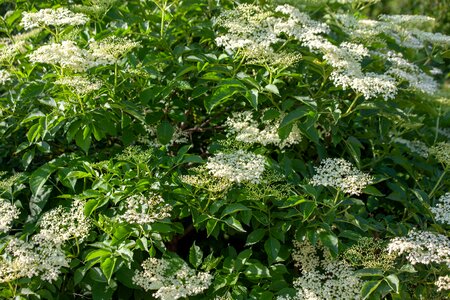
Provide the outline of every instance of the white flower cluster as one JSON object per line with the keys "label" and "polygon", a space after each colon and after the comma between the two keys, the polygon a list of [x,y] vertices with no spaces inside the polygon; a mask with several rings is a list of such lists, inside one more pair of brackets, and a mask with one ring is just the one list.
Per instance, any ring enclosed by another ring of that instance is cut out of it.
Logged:
{"label": "white flower cluster", "polygon": [[[360,299],[360,290],[362,286],[362,282],[356,275],[353,269],[344,262],[332,259],[330,253],[321,246],[314,247],[308,241],[298,242],[294,242],[294,251],[292,255],[294,261],[297,267],[300,267],[301,272],[301,276],[294,280],[294,286],[297,294],[293,297],[280,296],[278,300],[284,299],[297,300],[317,300],[332,299],[339,300]],[[322,260],[318,253],[318,250],[324,254]]]}
{"label": "white flower cluster", "polygon": [[89,44],[89,48],[93,58],[101,65],[105,65],[114,64],[118,62],[119,58],[140,45],[139,42],[133,41],[124,37],[110,36],[106,38],[99,41],[92,40]]}
{"label": "white flower cluster", "polygon": [[393,139],[394,142],[405,145],[410,151],[419,155],[426,159],[428,156],[429,149],[427,145],[423,142],[415,140],[413,141],[398,137],[397,137]]}
{"label": "white flower cluster", "polygon": [[450,290],[450,276],[446,275],[447,276],[439,276],[436,282],[435,281],[436,288],[437,286],[437,291],[446,291]]}
{"label": "white flower cluster", "polygon": [[403,58],[401,53],[397,53],[390,50],[387,54],[379,54],[393,65],[386,71],[386,74],[390,75],[400,80],[400,82],[404,81],[408,82],[410,88],[431,95],[435,93],[438,89],[438,85],[436,81],[430,76],[423,72],[419,67]]}
{"label": "white flower cluster", "polygon": [[0,71],[0,85],[4,85],[8,82],[12,80],[12,76],[11,73],[6,70],[2,69]]}
{"label": "white flower cluster", "polygon": [[83,14],[79,13],[75,13],[66,8],[61,7],[56,9],[42,9],[36,12],[24,12],[22,17],[21,24],[24,28],[26,30],[38,27],[47,26],[52,26],[83,25],[90,20]]}
{"label": "white flower cluster", "polygon": [[352,39],[363,41],[366,43],[387,43],[382,36],[385,35],[393,39],[399,45],[406,48],[417,49],[423,48],[429,43],[437,45],[446,46],[450,45],[450,36],[445,35],[438,33],[427,32],[419,29],[421,27],[431,26],[435,19],[426,16],[414,15],[381,15],[379,21],[366,19],[358,20],[354,15],[339,14],[334,16]]}
{"label": "white flower cluster", "polygon": [[102,87],[102,83],[99,81],[90,79],[84,76],[66,76],[60,78],[54,82],[54,84],[59,85],[67,86],[77,94],[82,95],[86,95],[94,91],[98,90]]}
{"label": "white flower cluster", "polygon": [[241,150],[234,151],[236,152],[227,153],[219,152],[215,156],[209,157],[205,166],[209,171],[210,174],[216,177],[225,178],[233,182],[239,183],[245,181],[251,182],[256,184],[260,182],[263,173],[265,169],[265,159],[263,156]]}
{"label": "white flower cluster", "polygon": [[15,57],[17,55],[26,51],[25,45],[25,41],[21,40],[13,42],[9,40],[5,41],[5,42],[1,43],[0,50],[0,63],[10,63]]}
{"label": "white flower cluster", "polygon": [[435,219],[437,222],[450,225],[450,192],[448,192],[440,197],[437,204],[433,207],[431,207],[431,211],[434,215]]}
{"label": "white flower cluster", "polygon": [[78,200],[74,200],[70,209],[70,210],[60,206],[45,213],[40,220],[40,232],[35,236],[43,241],[47,241],[58,245],[62,245],[69,240],[74,238],[81,242],[89,235],[91,224],[84,214],[84,202]]}
{"label": "white flower cluster", "polygon": [[439,162],[447,166],[448,167],[450,167],[450,143],[446,142],[440,142],[430,148],[430,154],[434,156]]}
{"label": "white flower cluster", "polygon": [[173,300],[199,294],[208,288],[212,282],[213,276],[206,272],[198,272],[188,267],[186,263],[181,263],[177,260],[174,264],[172,260],[152,258],[145,260],[142,264],[143,271],[137,271],[133,278],[133,283],[141,287],[146,290],[158,290],[152,295],[156,298],[163,300]]}
{"label": "white flower cluster", "polygon": [[2,232],[6,233],[7,232],[11,229],[12,223],[15,219],[17,219],[20,213],[19,209],[14,205],[7,201],[3,199],[0,199],[0,233]]}
{"label": "white flower cluster", "polygon": [[[246,111],[242,112],[237,112],[233,113],[233,116],[228,118],[225,124],[228,128],[228,132],[235,136],[236,141],[253,144],[256,143],[266,146],[272,144],[280,148],[288,147],[301,141],[301,134],[299,129],[295,124],[293,127],[291,132],[287,138],[283,140],[281,140],[278,134],[278,128],[281,122],[281,118],[273,120],[265,120],[262,116],[259,120],[259,122],[255,120],[251,111]],[[260,130],[260,125],[262,123],[262,127]]]}
{"label": "white flower cluster", "polygon": [[282,51],[278,52],[273,49],[272,45],[284,40],[278,36],[281,34],[275,29],[280,19],[274,18],[273,13],[264,10],[258,6],[250,4],[241,4],[233,10],[228,10],[224,12],[217,18],[213,20],[215,25],[226,29],[228,33],[218,36],[215,41],[217,45],[233,52],[239,50],[246,58],[248,63],[254,64],[267,65],[272,67],[285,68],[296,63],[301,58],[301,54]]}
{"label": "white flower cluster", "polygon": [[361,194],[362,190],[367,186],[373,182],[373,178],[369,175],[357,169],[349,162],[341,158],[327,158],[321,162],[320,166],[315,168],[315,174],[309,182],[314,186],[331,186],[345,193],[357,195]]}
{"label": "white flower cluster", "polygon": [[322,53],[324,60],[334,68],[331,78],[336,86],[340,86],[345,89],[350,87],[357,92],[363,94],[366,99],[382,96],[385,99],[390,99],[394,97],[397,91],[395,80],[391,77],[384,74],[368,73],[363,72],[360,60],[369,55],[369,51],[363,45],[345,42],[338,46],[333,44],[321,35],[329,33],[329,28],[326,24],[313,21],[305,14],[301,12],[297,9],[288,5],[276,7],[276,11],[280,12],[288,16],[288,20],[284,22],[280,22],[276,28],[282,33],[295,38],[301,42],[310,49],[313,53]]}
{"label": "white flower cluster", "polygon": [[37,276],[39,276],[42,280],[51,282],[57,279],[60,273],[60,269],[63,267],[69,267],[68,261],[60,247],[58,245],[37,239],[33,239],[28,242],[15,238],[14,238],[9,241],[0,260],[0,283],[9,282],[22,278],[31,278]]}
{"label": "white flower cluster", "polygon": [[448,237],[437,233],[426,231],[419,231],[411,230],[406,237],[396,237],[390,241],[387,247],[387,251],[390,253],[394,253],[398,256],[406,253],[406,259],[413,265],[417,264],[444,263],[450,267],[450,241]]}
{"label": "white flower cluster", "polygon": [[30,54],[28,56],[30,61],[34,63],[43,63],[57,65],[64,69],[69,69],[75,72],[84,72],[91,68],[100,65],[93,57],[90,52],[77,46],[75,42],[71,41],[63,41],[60,43],[54,43],[46,45],[40,47]]}
{"label": "white flower cluster", "polygon": [[54,43],[42,46],[30,54],[28,56],[31,62],[38,63],[44,63],[58,65],[65,69],[69,69],[75,72],[84,72],[91,68],[99,66],[114,64],[118,62],[119,57],[127,53],[140,44],[125,38],[113,37],[109,37],[99,41],[92,40],[89,44],[89,50],[81,48],[73,41],[67,40],[60,43]]}
{"label": "white flower cluster", "polygon": [[134,195],[126,199],[126,209],[124,213],[118,216],[118,221],[131,224],[135,224],[144,225],[156,222],[165,218],[169,218],[172,208],[169,204],[165,203],[164,199],[159,195],[151,193],[147,196],[141,195]]}

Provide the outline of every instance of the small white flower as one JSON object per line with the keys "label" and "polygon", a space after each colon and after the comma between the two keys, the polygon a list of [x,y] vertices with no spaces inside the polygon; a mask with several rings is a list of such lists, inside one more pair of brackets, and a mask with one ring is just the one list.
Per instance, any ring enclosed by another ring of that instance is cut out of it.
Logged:
{"label": "small white flower", "polygon": [[413,265],[420,263],[420,264],[443,263],[450,267],[450,240],[445,235],[427,231],[419,231],[411,230],[406,237],[399,237],[393,238],[387,246],[387,250],[390,254],[394,253],[399,256],[405,254],[406,259]]}
{"label": "small white flower", "polygon": [[[290,146],[294,144],[298,144],[301,140],[301,136],[299,128],[295,125],[293,126],[292,130],[287,138],[282,141],[278,134],[278,129],[282,118],[278,118],[274,120],[264,120],[263,118],[259,118],[259,122],[254,119],[252,112],[248,111],[240,112],[233,113],[233,116],[228,118],[225,124],[227,127],[230,134],[235,135],[235,139],[238,141],[252,144],[257,143],[266,146],[272,144],[282,149]],[[260,123],[263,125],[261,129]]]}
{"label": "small white flower", "polygon": [[21,23],[25,30],[31,29],[36,27],[47,26],[56,26],[79,25],[83,25],[90,20],[83,14],[79,13],[75,13],[71,11],[66,8],[61,7],[56,9],[42,9],[36,12],[24,12]]}
{"label": "small white flower", "polygon": [[4,232],[5,233],[9,231],[11,229],[12,223],[15,219],[17,219],[20,213],[19,209],[14,205],[7,201],[3,199],[0,199],[0,232]]}
{"label": "small white flower", "polygon": [[205,166],[213,176],[225,178],[233,182],[239,183],[244,181],[248,181],[252,183],[260,183],[261,176],[265,169],[265,158],[261,155],[254,154],[243,150],[238,150],[234,152],[228,153],[219,152],[215,156],[208,158],[208,161]]}
{"label": "small white flower", "polygon": [[406,146],[410,151],[419,155],[426,159],[428,156],[429,149],[427,145],[425,143],[416,140],[412,141],[398,137],[393,139],[394,142],[402,144]]}
{"label": "small white flower", "polygon": [[82,95],[86,95],[94,91],[99,90],[102,86],[101,82],[96,80],[90,79],[86,77],[82,76],[66,76],[68,77],[63,77],[54,82],[55,83],[53,84],[66,86],[73,90],[76,94]]}
{"label": "small white flower", "polygon": [[330,186],[340,190],[345,193],[359,195],[365,187],[372,183],[373,179],[371,176],[358,170],[349,162],[341,158],[327,158],[321,162],[320,166],[315,168],[316,173],[309,182],[315,186],[321,185],[324,186]]}
{"label": "small white flower", "polygon": [[126,209],[124,213],[118,216],[118,221],[133,224],[137,224],[144,225],[152,223],[170,217],[170,212],[172,208],[169,204],[165,203],[164,199],[160,196],[156,194],[151,193],[147,196],[141,195],[134,195],[122,201],[126,202]]}
{"label": "small white flower", "polygon": [[136,271],[136,272],[133,278],[133,283],[141,287],[145,290],[158,290],[152,295],[156,298],[163,300],[173,300],[199,294],[208,288],[212,282],[213,276],[206,272],[198,272],[188,267],[186,263],[171,259],[171,260],[152,258],[145,260],[142,264],[143,271]]}
{"label": "small white flower", "polygon": [[448,192],[440,197],[436,206],[432,207],[431,206],[431,211],[434,215],[435,218],[437,222],[450,225],[450,192]]}
{"label": "small white flower", "polygon": [[437,291],[439,291],[450,290],[450,276],[446,275],[447,276],[439,276],[435,284],[437,287]]}
{"label": "small white flower", "polygon": [[75,199],[70,209],[68,210],[61,206],[47,212],[43,215],[40,221],[40,232],[35,236],[43,241],[47,241],[56,244],[62,245],[69,240],[75,238],[81,243],[89,234],[91,226],[89,221],[84,214],[84,202]]}

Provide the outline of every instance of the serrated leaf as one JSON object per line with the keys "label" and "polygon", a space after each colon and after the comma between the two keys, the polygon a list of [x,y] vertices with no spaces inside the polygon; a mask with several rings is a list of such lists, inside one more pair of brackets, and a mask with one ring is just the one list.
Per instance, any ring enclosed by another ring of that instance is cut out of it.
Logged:
{"label": "serrated leaf", "polygon": [[115,257],[108,257],[101,262],[100,267],[103,273],[107,279],[108,283],[109,283],[111,279],[114,272],[117,260],[117,258]]}
{"label": "serrated leaf", "polygon": [[175,131],[173,126],[167,120],[163,120],[157,127],[157,138],[159,142],[163,145],[165,145],[169,144],[173,136],[174,132]]}
{"label": "serrated leaf", "polygon": [[376,290],[382,281],[375,280],[373,281],[369,281],[365,283],[364,284],[361,290],[361,295],[363,298],[363,300],[368,299],[372,293]]}
{"label": "serrated leaf", "polygon": [[266,229],[260,228],[259,228],[250,233],[247,237],[246,244],[245,244],[246,246],[255,244],[260,241],[262,240],[265,235]]}
{"label": "serrated leaf", "polygon": [[289,113],[284,117],[279,126],[281,128],[291,124],[304,116],[308,115],[310,111],[310,110],[308,107],[304,106],[302,107],[300,107]]}
{"label": "serrated leaf", "polygon": [[224,220],[224,221],[227,225],[240,232],[246,232],[243,228],[240,222],[233,217],[232,216]]}
{"label": "serrated leaf", "polygon": [[279,96],[279,91],[276,85],[272,84],[269,84],[264,87],[265,90],[270,92]]}
{"label": "serrated leaf", "polygon": [[247,211],[251,209],[239,203],[233,203],[228,205],[227,205],[223,211],[222,212],[221,218],[222,218],[230,214],[232,214],[241,211]]}
{"label": "serrated leaf", "polygon": [[396,274],[391,274],[385,278],[385,280],[390,287],[396,292],[394,293],[399,293],[399,289],[400,285],[399,279]]}
{"label": "serrated leaf", "polygon": [[214,108],[220,104],[224,103],[235,94],[243,89],[241,88],[230,86],[221,86],[217,90],[216,89],[212,95],[204,100],[204,105],[208,112],[211,112]]}
{"label": "serrated leaf", "polygon": [[201,265],[203,257],[203,253],[199,246],[196,245],[195,242],[194,243],[191,247],[189,253],[189,262],[196,268],[197,268]]}
{"label": "serrated leaf", "polygon": [[280,242],[278,240],[271,236],[264,244],[264,248],[266,253],[267,254],[269,259],[269,263],[272,263],[278,256],[281,246]]}
{"label": "serrated leaf", "polygon": [[338,253],[338,238],[331,232],[325,231],[323,231],[319,233],[319,238],[323,245],[328,248],[333,256],[336,257]]}
{"label": "serrated leaf", "polygon": [[364,277],[374,277],[383,276],[383,270],[374,268],[364,268],[366,269],[361,269],[356,271],[355,273],[359,276]]}

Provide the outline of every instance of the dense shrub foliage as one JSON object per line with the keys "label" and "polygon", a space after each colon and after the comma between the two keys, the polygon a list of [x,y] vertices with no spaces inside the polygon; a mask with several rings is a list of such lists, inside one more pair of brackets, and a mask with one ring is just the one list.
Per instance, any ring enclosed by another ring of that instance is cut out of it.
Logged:
{"label": "dense shrub foliage", "polygon": [[151,0],[3,1],[0,5],[0,299],[308,299],[448,299],[450,287],[450,178],[450,93],[447,86],[450,37],[432,30],[440,26],[433,18],[420,15],[380,15],[371,20],[365,15],[369,6],[379,11],[375,0],[260,1],[202,0]]}

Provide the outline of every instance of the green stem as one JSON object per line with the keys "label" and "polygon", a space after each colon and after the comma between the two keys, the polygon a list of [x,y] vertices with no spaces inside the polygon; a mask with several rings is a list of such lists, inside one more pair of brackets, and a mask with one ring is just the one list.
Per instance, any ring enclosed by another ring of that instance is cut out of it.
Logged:
{"label": "green stem", "polygon": [[340,195],[340,191],[341,190],[337,189],[337,192],[333,202],[334,202],[335,207],[337,203]]}
{"label": "green stem", "polygon": [[435,136],[433,144],[435,144],[437,141],[439,134],[440,121],[441,111],[441,106],[440,104],[438,111],[438,115],[436,119],[436,121]]}
{"label": "green stem", "polygon": [[356,104],[357,101],[360,96],[360,94],[358,94],[353,101],[347,110],[342,116],[343,117],[347,116],[348,115],[352,112],[352,110]]}
{"label": "green stem", "polygon": [[429,197],[430,199],[435,192],[440,184],[446,173],[448,169],[446,167],[442,173],[432,190],[428,195],[428,199]]}

